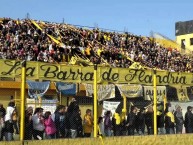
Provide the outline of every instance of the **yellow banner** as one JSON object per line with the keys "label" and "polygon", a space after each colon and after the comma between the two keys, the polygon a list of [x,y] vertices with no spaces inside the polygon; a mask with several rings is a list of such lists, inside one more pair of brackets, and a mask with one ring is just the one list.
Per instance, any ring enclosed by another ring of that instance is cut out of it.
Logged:
{"label": "yellow banner", "polygon": [[[27,79],[41,79],[46,80],[66,82],[89,83],[93,83],[94,75],[94,67],[92,66],[85,67],[79,66],[65,66],[63,65],[46,63],[34,62],[29,61],[28,63],[27,61],[27,66],[26,71]],[[98,66],[97,75],[97,79],[98,83],[105,83],[109,82],[114,83],[143,84],[148,85],[152,85],[153,81],[153,71],[151,70],[139,70],[124,68],[99,67]],[[193,85],[193,77],[192,73],[183,73],[173,72],[161,71],[157,71],[157,85]],[[0,64],[1,68],[0,73],[0,77],[9,77],[16,78],[21,76],[21,62],[17,61],[7,60],[0,60]]]}

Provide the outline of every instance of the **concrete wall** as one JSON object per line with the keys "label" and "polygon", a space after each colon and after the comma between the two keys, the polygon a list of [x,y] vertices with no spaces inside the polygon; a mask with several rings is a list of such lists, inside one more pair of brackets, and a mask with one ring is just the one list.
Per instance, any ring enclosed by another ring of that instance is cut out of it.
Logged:
{"label": "concrete wall", "polygon": [[38,145],[36,144],[43,145],[115,145],[113,144],[120,145],[192,145],[193,141],[193,134],[184,134],[180,135],[168,135],[150,136],[145,136],[121,137],[116,137],[104,138],[103,141],[99,138],[92,138],[74,139],[65,139],[51,140],[33,141],[24,141],[24,143],[18,141],[10,142],[0,142],[0,144],[5,145]]}

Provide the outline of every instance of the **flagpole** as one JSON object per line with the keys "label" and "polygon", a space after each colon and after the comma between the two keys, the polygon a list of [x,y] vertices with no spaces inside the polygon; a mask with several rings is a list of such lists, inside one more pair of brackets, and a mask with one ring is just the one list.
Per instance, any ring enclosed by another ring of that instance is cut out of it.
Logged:
{"label": "flagpole", "polygon": [[127,113],[126,112],[127,109],[126,108],[127,104],[126,106],[127,102],[127,99],[125,95],[123,94],[125,93],[122,93],[123,99],[123,112]]}
{"label": "flagpole", "polygon": [[97,66],[95,63],[94,68],[94,83],[93,81],[94,85],[94,136],[96,139],[97,135],[97,111],[98,113],[97,108]]}
{"label": "flagpole", "polygon": [[25,97],[26,81],[26,62],[25,60],[21,63],[22,65],[22,70],[21,85],[21,107],[20,111],[21,115],[20,126],[20,141],[23,141],[24,140],[24,136],[25,120]]}
{"label": "flagpole", "polygon": [[153,109],[154,107],[153,111],[154,109],[154,135],[157,135],[157,91],[156,82],[157,84],[156,75],[156,70],[153,70],[153,86],[154,92],[153,90],[154,94],[154,98],[153,101],[154,99],[154,104]]}

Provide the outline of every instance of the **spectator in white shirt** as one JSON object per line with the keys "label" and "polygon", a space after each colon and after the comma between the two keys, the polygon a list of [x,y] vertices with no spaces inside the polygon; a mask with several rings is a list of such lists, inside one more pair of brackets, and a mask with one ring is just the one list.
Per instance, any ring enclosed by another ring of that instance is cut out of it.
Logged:
{"label": "spectator in white shirt", "polygon": [[33,117],[32,115],[33,129],[33,138],[36,140],[42,140],[43,138],[44,130],[45,128],[44,123],[43,112],[43,108],[36,108]]}

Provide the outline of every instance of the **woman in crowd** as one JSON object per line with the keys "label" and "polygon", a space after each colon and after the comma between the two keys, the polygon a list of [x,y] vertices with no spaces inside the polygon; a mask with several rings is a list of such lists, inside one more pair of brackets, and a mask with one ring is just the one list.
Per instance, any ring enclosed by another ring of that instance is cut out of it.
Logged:
{"label": "woman in crowd", "polygon": [[34,112],[34,115],[32,116],[33,128],[33,138],[36,140],[43,140],[44,128],[45,130],[44,121],[43,112],[43,108],[36,108]]}
{"label": "woman in crowd", "polygon": [[88,109],[86,110],[86,114],[85,114],[83,122],[84,126],[84,137],[91,137],[91,135],[93,128],[93,117],[91,115],[91,111],[92,110]]}
{"label": "woman in crowd", "polygon": [[181,107],[178,105],[176,107],[176,111],[174,113],[175,120],[176,126],[176,134],[182,134],[183,127],[184,121]]}
{"label": "woman in crowd", "polygon": [[45,111],[44,118],[45,132],[47,140],[48,139],[54,139],[56,134],[56,129],[55,124],[51,117],[51,113],[52,112],[48,111],[46,113]]}

